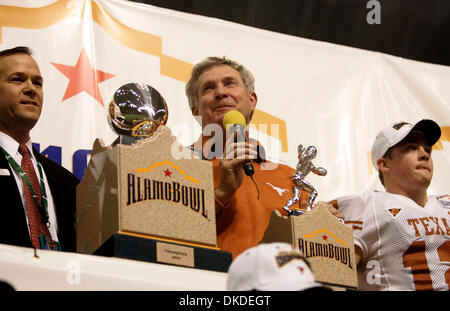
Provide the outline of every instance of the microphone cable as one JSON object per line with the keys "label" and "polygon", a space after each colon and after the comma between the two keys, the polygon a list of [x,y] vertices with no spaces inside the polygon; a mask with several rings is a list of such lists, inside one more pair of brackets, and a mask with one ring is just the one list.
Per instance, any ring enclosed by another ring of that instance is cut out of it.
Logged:
{"label": "microphone cable", "polygon": [[254,184],[256,188],[257,192],[257,200],[259,200],[259,197],[260,195],[258,186],[254,179],[252,175],[248,176],[250,177]]}

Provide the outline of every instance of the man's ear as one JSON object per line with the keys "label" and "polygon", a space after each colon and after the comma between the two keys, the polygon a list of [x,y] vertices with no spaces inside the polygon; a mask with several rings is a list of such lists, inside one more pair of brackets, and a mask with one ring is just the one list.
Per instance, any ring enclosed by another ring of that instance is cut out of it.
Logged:
{"label": "man's ear", "polygon": [[257,100],[257,96],[255,92],[251,92],[253,93],[249,93],[250,108],[251,110],[249,118],[249,120],[247,120],[247,123],[250,123],[251,119],[252,120],[254,112],[256,108]]}
{"label": "man's ear", "polygon": [[389,161],[385,158],[381,158],[377,160],[377,166],[379,171],[382,172],[387,172],[389,170],[390,166]]}
{"label": "man's ear", "polygon": [[193,116],[197,116],[198,114],[198,107],[192,107],[191,110],[191,112]]}
{"label": "man's ear", "polygon": [[258,98],[257,97],[257,96],[255,92],[253,92],[249,94],[249,96],[251,107],[252,113],[253,113],[256,107]]}

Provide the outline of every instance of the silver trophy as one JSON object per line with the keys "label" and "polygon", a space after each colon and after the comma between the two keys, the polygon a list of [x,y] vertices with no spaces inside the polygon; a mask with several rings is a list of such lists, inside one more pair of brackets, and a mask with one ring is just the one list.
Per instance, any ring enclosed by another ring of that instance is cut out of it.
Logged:
{"label": "silver trophy", "polygon": [[166,124],[168,117],[168,110],[167,105],[164,99],[158,91],[149,85],[139,82],[132,82],[124,85],[117,89],[112,96],[109,102],[107,120],[112,129],[123,138],[134,141],[150,137],[161,124]]}
{"label": "silver trophy", "polygon": [[317,151],[316,147],[310,146],[305,149],[302,145],[298,145],[298,163],[294,174],[292,178],[294,184],[292,189],[293,195],[291,199],[289,199],[283,209],[289,213],[289,215],[300,215],[306,212],[305,211],[297,208],[290,209],[290,207],[299,201],[300,197],[301,189],[307,192],[310,194],[307,203],[307,207],[306,211],[310,211],[315,200],[318,194],[315,188],[309,183],[304,179],[311,171],[315,174],[321,176],[325,176],[327,173],[327,169],[320,167],[315,167],[311,161],[316,157]]}

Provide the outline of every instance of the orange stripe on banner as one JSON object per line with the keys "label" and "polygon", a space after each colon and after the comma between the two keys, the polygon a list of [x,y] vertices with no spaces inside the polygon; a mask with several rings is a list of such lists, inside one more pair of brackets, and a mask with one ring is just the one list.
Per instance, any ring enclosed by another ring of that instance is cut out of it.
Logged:
{"label": "orange stripe on banner", "polygon": [[[116,40],[129,48],[145,53],[160,57],[160,73],[164,75],[180,81],[187,82],[189,78],[193,65],[189,63],[162,53],[162,38],[158,36],[139,31],[126,26],[113,17],[94,1],[91,1],[92,13],[92,17],[94,21]],[[61,0],[47,6],[39,8],[28,8],[8,6],[4,5],[0,6],[0,44],[1,42],[2,27],[12,27],[30,29],[38,29],[50,26],[70,16],[82,17],[86,5],[86,1]],[[261,125],[267,125],[266,134],[277,139],[281,142],[282,152],[288,152],[287,129],[285,121],[263,111],[256,109],[251,124],[256,126],[256,129],[261,131]],[[278,129],[277,133],[272,133],[271,124],[278,125]]]}
{"label": "orange stripe on banner", "polygon": [[184,82],[188,81],[190,77],[193,65],[189,63],[183,61],[163,54],[160,59],[161,69],[161,74],[165,75]]}
{"label": "orange stripe on banner", "polygon": [[115,39],[122,44],[132,49],[157,56],[162,56],[162,38],[158,36],[135,30],[122,24],[110,15],[96,3],[92,1],[92,14],[93,20],[99,24],[103,28]]}
{"label": "orange stripe on banner", "polygon": [[372,163],[371,152],[366,150],[366,154],[367,160],[369,162],[367,162],[369,174],[372,174],[374,170],[373,164]]}
{"label": "orange stripe on banner", "polygon": [[2,43],[2,27],[8,27],[30,29],[38,29],[50,26],[69,16],[74,16],[81,17],[85,6],[85,0],[74,5],[70,3],[74,1],[66,0],[61,0],[47,6],[39,8],[26,8],[2,5],[0,5],[0,43]]}
{"label": "orange stripe on banner", "polygon": [[[287,129],[285,121],[274,116],[270,114],[257,109],[256,108],[254,114],[252,118],[251,124],[255,125],[257,130],[264,132],[261,126],[267,125],[266,130],[266,134],[279,140],[280,140],[283,153],[284,152],[288,152],[287,133]],[[277,137],[272,136],[272,132],[271,128],[272,124],[278,125],[278,130]]]}
{"label": "orange stripe on banner", "polygon": [[175,58],[162,54],[162,38],[158,36],[153,35],[133,29],[124,25],[107,13],[104,9],[94,2],[92,2],[92,12],[93,20],[96,22],[120,43],[132,49],[160,57],[160,73],[167,76],[184,82],[188,81],[193,66],[191,64]]}
{"label": "orange stripe on banner", "polygon": [[438,142],[434,145],[432,149],[435,150],[443,150],[443,141],[445,141],[449,142],[450,140],[450,126],[444,126],[442,127],[441,128],[441,136]]}

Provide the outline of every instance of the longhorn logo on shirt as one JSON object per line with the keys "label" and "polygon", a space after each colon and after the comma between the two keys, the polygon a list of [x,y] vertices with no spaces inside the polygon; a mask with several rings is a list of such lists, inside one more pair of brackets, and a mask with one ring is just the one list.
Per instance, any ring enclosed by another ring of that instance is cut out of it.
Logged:
{"label": "longhorn logo on shirt", "polygon": [[388,212],[394,217],[396,217],[399,213],[401,210],[402,209],[394,208],[390,208],[392,209],[387,209]]}
{"label": "longhorn logo on shirt", "polygon": [[268,182],[266,182],[266,184],[272,187],[279,195],[280,196],[282,196],[284,192],[289,192],[289,190],[287,189],[280,188],[275,186]]}

